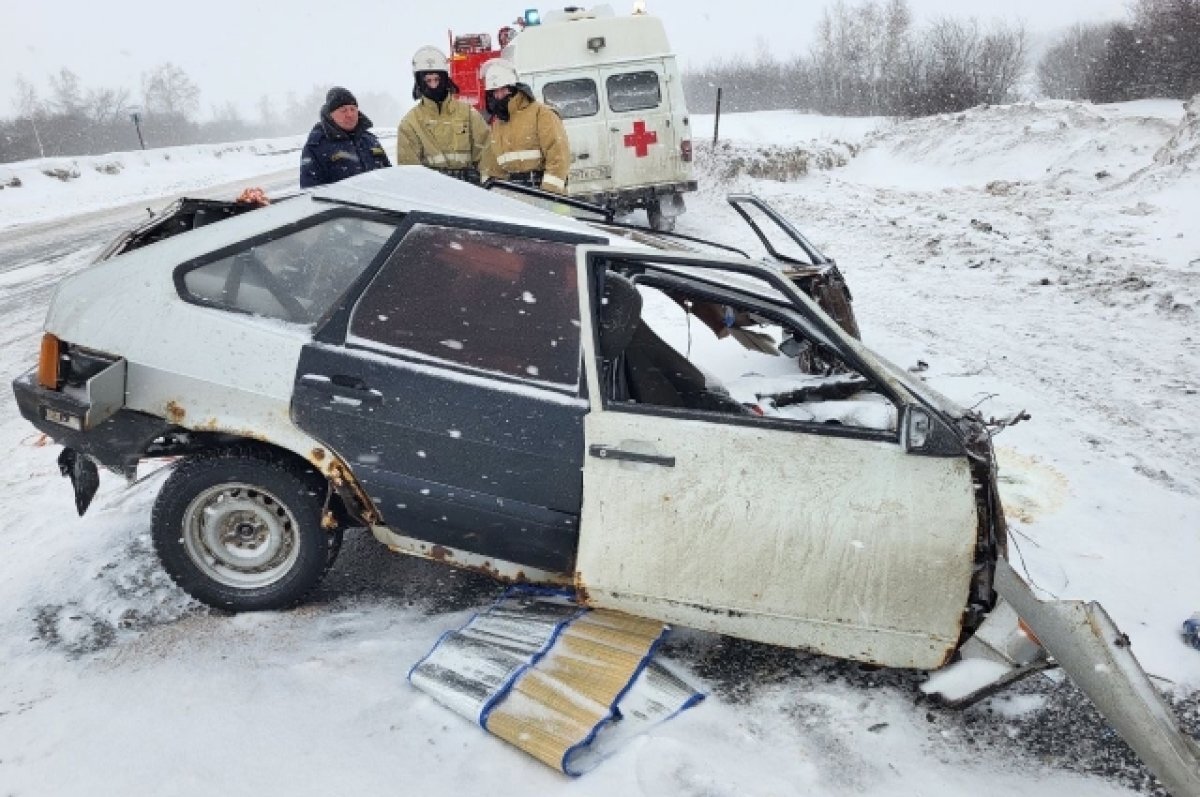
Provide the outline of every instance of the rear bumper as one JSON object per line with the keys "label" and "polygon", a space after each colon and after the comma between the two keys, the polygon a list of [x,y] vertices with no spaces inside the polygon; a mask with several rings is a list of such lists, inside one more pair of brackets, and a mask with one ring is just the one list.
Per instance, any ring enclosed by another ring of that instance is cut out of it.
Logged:
{"label": "rear bumper", "polygon": [[630,210],[640,207],[644,207],[663,196],[680,194],[697,190],[698,185],[697,181],[689,180],[649,185],[632,188],[601,191],[586,191],[574,192],[568,183],[569,196],[620,210]]}
{"label": "rear bumper", "polygon": [[164,419],[123,408],[117,410],[98,422],[93,404],[84,395],[48,390],[37,383],[34,369],[16,378],[12,384],[18,407],[23,417],[56,442],[87,456],[109,469],[130,477],[136,472],[137,463],[152,441],[176,427]]}

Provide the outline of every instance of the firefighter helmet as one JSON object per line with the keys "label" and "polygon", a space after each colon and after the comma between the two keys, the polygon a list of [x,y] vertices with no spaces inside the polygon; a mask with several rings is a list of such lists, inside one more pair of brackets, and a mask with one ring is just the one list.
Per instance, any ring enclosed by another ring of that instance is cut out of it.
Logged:
{"label": "firefighter helmet", "polygon": [[511,86],[517,84],[519,80],[516,70],[512,63],[499,57],[488,62],[482,67],[482,77],[485,91],[489,91],[506,86]]}
{"label": "firefighter helmet", "polygon": [[432,46],[422,46],[414,55],[412,60],[413,74],[417,75],[422,72],[449,72],[448,58],[437,48]]}

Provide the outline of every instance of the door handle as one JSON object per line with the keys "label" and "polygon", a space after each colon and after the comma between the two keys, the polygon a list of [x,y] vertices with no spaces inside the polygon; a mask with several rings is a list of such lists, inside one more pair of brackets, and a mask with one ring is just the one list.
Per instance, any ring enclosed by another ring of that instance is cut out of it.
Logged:
{"label": "door handle", "polygon": [[663,456],[639,453],[616,448],[601,444],[591,444],[589,448],[589,455],[603,459],[627,461],[657,465],[665,467],[674,467],[676,461],[674,456]]}
{"label": "door handle", "polygon": [[328,394],[345,398],[364,403],[377,404],[383,402],[383,394],[379,391],[371,388],[359,377],[338,374],[329,377],[316,374],[306,374],[301,377],[300,382],[307,387]]}

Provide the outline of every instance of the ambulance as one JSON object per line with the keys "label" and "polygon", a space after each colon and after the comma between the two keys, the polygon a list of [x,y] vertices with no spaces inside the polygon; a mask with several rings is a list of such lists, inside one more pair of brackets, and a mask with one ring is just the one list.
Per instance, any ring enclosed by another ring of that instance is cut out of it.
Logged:
{"label": "ambulance", "polygon": [[693,139],[676,57],[670,47],[662,20],[645,12],[643,3],[637,3],[632,14],[618,15],[607,4],[586,10],[575,6],[542,14],[529,9],[515,24],[499,30],[500,50],[490,50],[490,36],[479,34],[451,37],[451,77],[462,90],[460,97],[485,111],[477,70],[494,56],[512,61],[522,81],[530,86],[537,98],[556,109],[562,118],[570,140],[572,159],[567,188],[569,195],[609,207],[621,215],[644,208],[651,228],[669,231],[685,208],[683,194],[697,188],[693,167]]}

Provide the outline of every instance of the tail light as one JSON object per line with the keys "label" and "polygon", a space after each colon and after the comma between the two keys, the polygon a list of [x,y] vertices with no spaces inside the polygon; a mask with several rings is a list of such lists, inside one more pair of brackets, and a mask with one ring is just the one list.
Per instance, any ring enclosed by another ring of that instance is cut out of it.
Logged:
{"label": "tail light", "polygon": [[691,162],[693,158],[692,142],[689,140],[682,140],[680,144],[680,157],[683,162]]}
{"label": "tail light", "polygon": [[42,337],[38,367],[38,382],[42,387],[52,390],[57,390],[59,386],[59,373],[61,358],[61,341],[53,334],[47,333]]}

